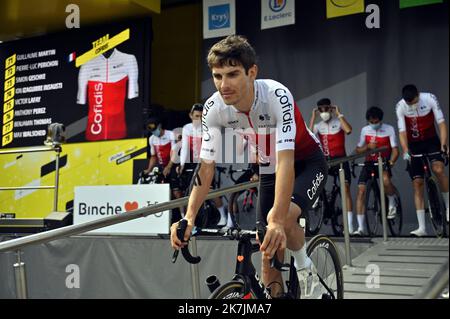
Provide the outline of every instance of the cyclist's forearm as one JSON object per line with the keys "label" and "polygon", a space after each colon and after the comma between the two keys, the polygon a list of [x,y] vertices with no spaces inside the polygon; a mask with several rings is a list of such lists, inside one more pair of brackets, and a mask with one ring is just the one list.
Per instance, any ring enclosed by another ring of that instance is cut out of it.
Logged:
{"label": "cyclist's forearm", "polygon": [[190,225],[194,225],[197,214],[206,197],[209,192],[210,187],[214,174],[214,165],[207,165],[202,162],[201,167],[198,173],[201,185],[194,186],[190,195],[185,219],[187,219]]}
{"label": "cyclist's forearm", "polygon": [[152,156],[150,159],[148,169],[147,167],[147,171],[151,171],[156,165],[157,159],[156,161],[156,156]]}
{"label": "cyclist's forearm", "polygon": [[294,164],[294,155],[293,151],[283,151],[278,153],[278,159],[276,176],[274,204],[272,214],[268,217],[268,221],[271,222],[284,223],[290,206],[294,185],[295,174],[293,174]]}
{"label": "cyclist's forearm", "polygon": [[445,122],[443,122],[439,124],[440,137],[441,145],[447,145],[448,139],[448,137],[447,126]]}
{"label": "cyclist's forearm", "polygon": [[398,147],[396,147],[392,149],[392,151],[390,161],[395,164],[398,159],[399,155],[399,151]]}
{"label": "cyclist's forearm", "polygon": [[406,132],[400,132],[399,135],[400,142],[403,152],[405,153],[409,152],[408,141]]}

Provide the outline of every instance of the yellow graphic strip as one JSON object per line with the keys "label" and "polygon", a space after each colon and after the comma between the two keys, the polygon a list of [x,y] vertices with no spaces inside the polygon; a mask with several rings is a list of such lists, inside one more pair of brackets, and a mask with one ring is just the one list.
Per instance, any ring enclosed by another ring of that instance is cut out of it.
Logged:
{"label": "yellow graphic strip", "polygon": [[13,132],[12,132],[8,134],[3,136],[2,141],[2,147],[3,147],[9,144],[13,141]]}
{"label": "yellow graphic strip", "polygon": [[98,56],[110,50],[124,42],[130,39],[130,29],[127,29],[114,37],[110,39],[105,41],[104,39],[108,37],[107,35],[94,43],[94,48],[82,55],[76,59],[76,67],[79,67]]}
{"label": "yellow graphic strip", "polygon": [[7,69],[12,66],[16,63],[16,54],[14,54],[14,55],[6,59],[5,69]]}
{"label": "yellow graphic strip", "polygon": [[5,81],[5,91],[7,91],[13,87],[14,87],[15,83],[15,77],[10,78],[9,80]]}
{"label": "yellow graphic strip", "polygon": [[17,67],[13,66],[9,68],[5,71],[5,80],[6,80],[12,76],[14,76],[16,72],[16,68]]}
{"label": "yellow graphic strip", "polygon": [[10,100],[4,104],[3,113],[6,113],[13,109],[15,105],[15,100],[13,99],[11,100]]}

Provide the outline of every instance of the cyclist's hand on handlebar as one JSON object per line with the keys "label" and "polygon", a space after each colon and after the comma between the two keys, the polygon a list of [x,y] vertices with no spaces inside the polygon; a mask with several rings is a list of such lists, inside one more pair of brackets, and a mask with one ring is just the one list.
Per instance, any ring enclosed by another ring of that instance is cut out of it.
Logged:
{"label": "cyclist's hand on handlebar", "polygon": [[177,234],[177,230],[179,223],[179,222],[172,224],[170,231],[171,246],[176,250],[178,250],[188,245],[188,241],[190,237],[193,227],[194,226],[188,223],[184,236],[184,242],[183,242],[178,238]]}
{"label": "cyclist's hand on handlebar", "polygon": [[251,177],[250,182],[255,182],[259,181],[259,175],[257,174],[255,174]]}
{"label": "cyclist's hand on handlebar", "polygon": [[405,152],[403,155],[403,159],[408,162],[412,161],[411,160],[411,154],[410,156],[409,152]]}
{"label": "cyclist's hand on handlebar", "polygon": [[264,258],[269,259],[273,258],[276,252],[280,249],[284,251],[286,247],[286,236],[283,224],[278,223],[274,222],[269,222],[265,236],[264,241],[261,245],[260,250],[263,254]]}
{"label": "cyclist's hand on handlebar", "polygon": [[445,144],[441,146],[441,150],[448,158],[449,154],[449,149],[448,145]]}

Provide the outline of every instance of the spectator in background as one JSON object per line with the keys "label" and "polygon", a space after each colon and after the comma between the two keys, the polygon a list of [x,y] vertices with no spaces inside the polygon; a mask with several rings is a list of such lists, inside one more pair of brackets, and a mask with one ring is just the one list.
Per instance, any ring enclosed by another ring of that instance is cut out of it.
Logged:
{"label": "spectator in background", "polygon": [[[345,118],[345,117],[340,111],[339,107],[332,104],[329,98],[323,98],[317,102],[317,108],[314,108],[312,114],[309,127],[319,139],[322,145],[323,151],[328,161],[329,160],[345,157],[347,156],[345,146],[345,135],[349,135],[352,131],[352,127]],[[345,174],[345,179],[347,200],[349,230],[351,234],[354,232],[353,227],[353,206],[350,188],[351,182],[351,173],[349,163],[345,162],[343,166]],[[329,175],[334,176],[339,174],[339,167],[337,166],[330,168]],[[315,124],[317,114],[319,114],[321,121]]]}

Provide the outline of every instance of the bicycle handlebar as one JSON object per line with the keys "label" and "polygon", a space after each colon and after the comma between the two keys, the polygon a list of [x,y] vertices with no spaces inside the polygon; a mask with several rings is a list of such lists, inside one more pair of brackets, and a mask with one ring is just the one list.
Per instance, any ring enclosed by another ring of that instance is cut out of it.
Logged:
{"label": "bicycle handlebar", "polygon": [[[261,243],[263,243],[266,232],[266,227],[262,223],[258,222],[256,226],[258,231],[243,230],[236,228],[208,229],[195,228],[193,232],[192,236],[205,235],[209,235],[222,236],[228,238],[232,240],[241,240],[244,236],[248,236],[253,239],[256,238],[256,234],[258,234],[258,237]],[[201,257],[196,257],[192,256],[187,245],[181,249],[181,251],[183,256],[186,261],[191,264],[197,264],[201,261]],[[290,269],[290,265],[281,263],[275,255],[271,260],[271,267],[276,269],[279,271],[286,271]],[[177,230],[177,237],[184,243],[184,235],[188,224],[187,220],[182,219],[179,223]],[[172,263],[175,263],[177,259],[179,254],[179,250],[175,250],[172,259]]]}

